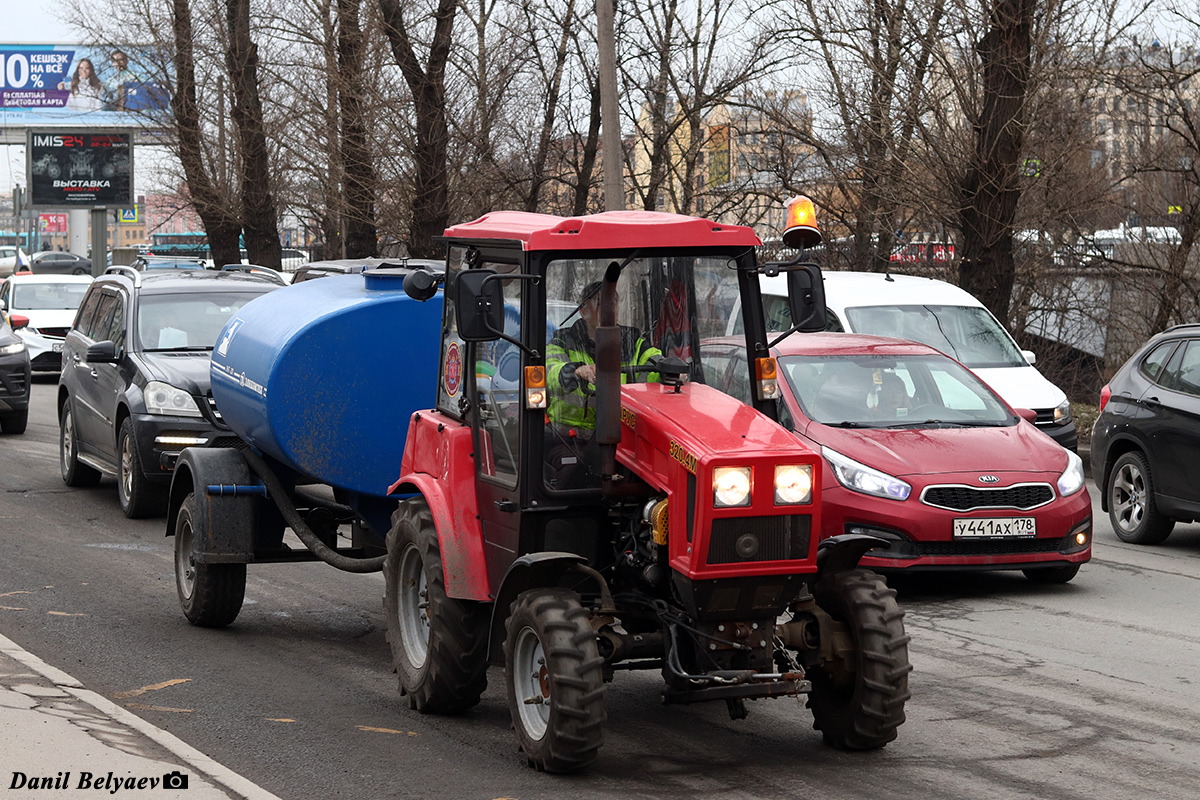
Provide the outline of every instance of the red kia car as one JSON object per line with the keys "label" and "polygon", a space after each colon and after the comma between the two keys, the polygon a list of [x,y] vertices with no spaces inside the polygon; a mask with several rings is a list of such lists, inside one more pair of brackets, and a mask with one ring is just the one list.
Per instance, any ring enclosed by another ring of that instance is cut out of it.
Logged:
{"label": "red kia car", "polygon": [[[1020,570],[1031,580],[1048,583],[1069,582],[1091,555],[1092,518],[1081,459],[1026,421],[967,368],[933,348],[916,342],[853,334],[794,334],[777,344],[781,422],[824,456],[822,538],[844,533],[866,533],[889,541],[889,547],[870,550],[862,565],[879,570]],[[705,379],[730,394],[749,401],[748,370],[733,339],[707,342],[703,359],[717,369]]]}

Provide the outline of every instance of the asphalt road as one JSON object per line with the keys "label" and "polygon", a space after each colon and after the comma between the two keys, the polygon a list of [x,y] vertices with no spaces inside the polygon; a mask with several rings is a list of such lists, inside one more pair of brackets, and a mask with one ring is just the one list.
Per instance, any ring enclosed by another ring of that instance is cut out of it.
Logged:
{"label": "asphalt road", "polygon": [[95,489],[69,490],[59,478],[53,383],[38,379],[28,433],[0,439],[0,633],[283,798],[614,798],[990,798],[1071,799],[1194,798],[1200,783],[1200,621],[1193,608],[1200,584],[1200,525],[1180,526],[1164,545],[1140,548],[1117,541],[1091,490],[1097,519],[1094,558],[1068,586],[1037,586],[1014,572],[899,580],[910,644],[912,701],[898,740],[878,752],[847,754],[824,747],[807,711],[795,699],[752,702],[747,720],[730,721],[722,704],[663,708],[656,674],[620,674],[608,690],[609,726],[599,760],[586,774],[566,777],[537,774],[518,755],[497,671],[481,705],[460,717],[423,716],[407,709],[390,669],[381,613],[382,577],[349,575],[320,564],[250,567],[246,605],[233,627],[214,631],[189,626],[176,604],[171,543],[160,520],[129,521],[122,515],[111,478]]}

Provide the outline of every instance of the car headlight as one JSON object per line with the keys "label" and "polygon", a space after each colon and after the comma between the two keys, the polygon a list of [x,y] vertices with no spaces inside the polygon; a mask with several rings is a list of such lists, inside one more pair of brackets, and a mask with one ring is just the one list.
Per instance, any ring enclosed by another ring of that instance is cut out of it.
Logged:
{"label": "car headlight", "polygon": [[832,467],[835,476],[841,485],[850,490],[887,499],[902,501],[907,499],[911,493],[911,485],[904,481],[853,460],[827,447],[822,446],[822,453]]}
{"label": "car headlight", "polygon": [[26,349],[26,345],[23,339],[18,338],[16,342],[6,345],[0,346],[0,355],[11,355],[23,352]]}
{"label": "car headlight", "polygon": [[146,385],[144,396],[147,412],[153,414],[194,417],[200,417],[201,413],[191,395],[171,385],[157,381],[151,381]]}
{"label": "car headlight", "polygon": [[775,466],[775,505],[788,505],[810,503],[812,499],[812,465],[792,465],[788,466]]}
{"label": "car headlight", "polygon": [[719,467],[714,470],[713,476],[714,508],[745,506],[750,504],[751,480],[751,468],[737,467]]}
{"label": "car headlight", "polygon": [[1069,458],[1067,467],[1057,480],[1057,487],[1061,496],[1068,496],[1077,492],[1083,487],[1085,480],[1083,461],[1074,451],[1064,450]]}
{"label": "car headlight", "polygon": [[1064,425],[1070,422],[1072,418],[1069,400],[1065,400],[1053,409],[1053,422],[1057,425]]}

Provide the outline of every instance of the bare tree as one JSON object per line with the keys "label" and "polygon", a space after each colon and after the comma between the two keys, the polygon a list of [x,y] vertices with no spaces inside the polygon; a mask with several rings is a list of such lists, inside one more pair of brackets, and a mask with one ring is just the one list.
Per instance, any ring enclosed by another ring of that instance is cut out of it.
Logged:
{"label": "bare tree", "polygon": [[376,173],[373,164],[364,105],[364,68],[365,40],[359,22],[361,0],[337,0],[339,80],[337,84],[341,115],[342,164],[345,183],[346,229],[346,257],[353,258],[375,256],[377,252],[377,234],[375,222]]}
{"label": "bare tree", "polygon": [[383,23],[394,57],[412,94],[416,131],[415,146],[411,155],[414,166],[410,228],[408,232],[408,249],[413,256],[432,256],[439,252],[431,240],[443,232],[450,219],[447,164],[448,132],[446,109],[445,73],[452,42],[453,22],[458,5],[456,0],[439,0],[432,14],[433,30],[424,65],[418,57],[412,29],[398,0],[380,0]]}

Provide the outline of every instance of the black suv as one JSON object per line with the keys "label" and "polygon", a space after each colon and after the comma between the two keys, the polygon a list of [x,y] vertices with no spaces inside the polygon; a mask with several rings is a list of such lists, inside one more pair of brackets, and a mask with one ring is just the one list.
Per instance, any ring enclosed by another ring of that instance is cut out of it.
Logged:
{"label": "black suv", "polygon": [[1094,424],[1091,454],[1094,478],[1102,491],[1102,508],[1108,512],[1116,535],[1123,541],[1140,544],[1156,544],[1165,540],[1177,521],[1189,522],[1200,518],[1200,485],[1194,475],[1200,460],[1200,324],[1178,325],[1150,339],[1101,390],[1101,413]]}
{"label": "black suv", "polygon": [[[25,431],[27,424],[31,373],[30,356],[23,339],[16,335],[4,313],[0,311],[0,432],[7,434],[19,434]],[[24,322],[13,321],[19,327],[28,323],[28,318],[24,318]]]}
{"label": "black suv", "polygon": [[163,513],[170,478],[180,452],[187,446],[203,446],[229,433],[212,401],[209,376],[211,352],[225,323],[247,302],[280,286],[272,281],[245,273],[196,270],[140,272],[129,267],[113,267],[91,284],[65,340],[57,401],[60,430],[60,463],[63,480],[68,486],[94,486],[103,472],[117,474],[120,506],[129,518]]}

